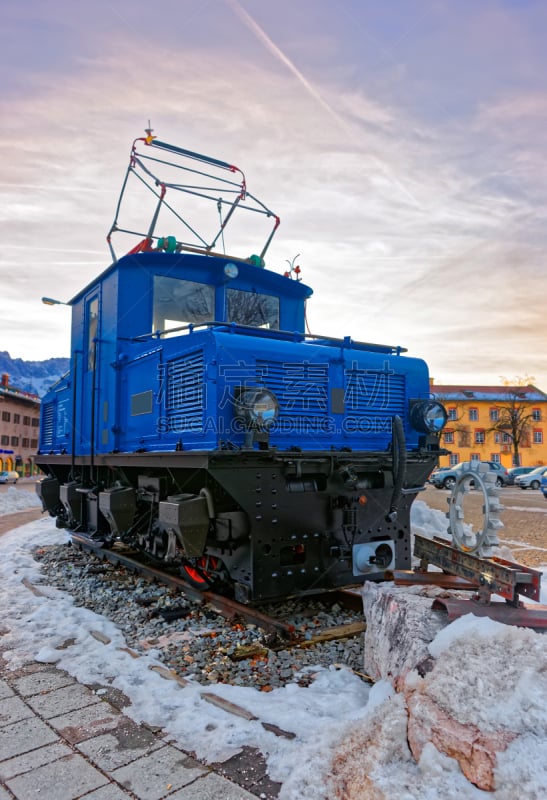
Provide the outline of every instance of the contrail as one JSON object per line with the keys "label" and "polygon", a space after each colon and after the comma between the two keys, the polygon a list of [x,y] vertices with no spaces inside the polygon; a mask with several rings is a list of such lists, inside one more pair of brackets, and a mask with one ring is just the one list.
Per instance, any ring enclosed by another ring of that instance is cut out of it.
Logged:
{"label": "contrail", "polygon": [[[226,2],[240,19],[265,46],[267,50],[285,66],[291,72],[314,99],[344,130],[357,145],[355,133],[345,120],[329,105],[321,95],[290,60],[270,38],[258,24],[240,4],[237,0],[226,0]],[[389,179],[418,207],[422,207],[417,199],[390,171],[377,157],[369,153],[368,155]]]}
{"label": "contrail", "polygon": [[347,129],[347,124],[337,113],[324,99],[292,62],[269,37],[259,25],[239,3],[238,0],[225,0],[232,9],[243,22],[256,36],[274,56],[286,66],[314,99],[340,124]]}

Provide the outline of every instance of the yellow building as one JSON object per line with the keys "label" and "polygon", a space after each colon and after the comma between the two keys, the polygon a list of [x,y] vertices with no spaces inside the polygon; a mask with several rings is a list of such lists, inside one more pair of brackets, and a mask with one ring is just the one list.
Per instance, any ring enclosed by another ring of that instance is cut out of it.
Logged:
{"label": "yellow building", "polygon": [[434,396],[444,404],[448,414],[448,421],[441,438],[441,445],[450,451],[450,455],[440,457],[440,466],[454,465],[462,461],[481,460],[495,461],[508,468],[512,466],[539,466],[547,463],[547,395],[533,385],[519,386],[472,386],[438,385],[432,383],[431,389]]}

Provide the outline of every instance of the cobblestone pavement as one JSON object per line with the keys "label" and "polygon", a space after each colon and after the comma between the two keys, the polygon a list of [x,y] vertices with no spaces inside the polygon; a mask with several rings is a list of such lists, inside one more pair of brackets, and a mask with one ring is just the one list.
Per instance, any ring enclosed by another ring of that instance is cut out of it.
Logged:
{"label": "cobblestone pavement", "polygon": [[159,731],[136,723],[122,713],[127,700],[119,693],[104,694],[107,687],[89,687],[78,683],[67,673],[52,666],[30,662],[17,671],[9,671],[0,651],[0,800],[28,800],[37,796],[51,800],[215,800],[254,800],[258,797],[269,800],[277,797],[279,786],[268,779],[261,755],[248,749],[229,761],[212,767],[202,764]]}

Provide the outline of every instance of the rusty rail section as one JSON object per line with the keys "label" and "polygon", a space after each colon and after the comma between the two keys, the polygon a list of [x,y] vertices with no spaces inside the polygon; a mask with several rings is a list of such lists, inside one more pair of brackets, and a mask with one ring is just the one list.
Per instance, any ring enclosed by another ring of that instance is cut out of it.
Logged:
{"label": "rusty rail section", "polygon": [[[433,603],[432,608],[446,613],[451,621],[469,612],[477,616],[487,616],[507,624],[547,630],[547,605],[525,605],[518,596],[522,595],[534,601],[540,601],[541,572],[520,564],[495,557],[487,558],[477,556],[452,546],[447,541],[438,538],[430,539],[415,535],[414,555],[420,559],[420,567],[414,572],[396,572],[393,577],[397,585],[426,584],[452,589],[473,591],[474,595],[467,599],[459,597],[437,597]],[[430,572],[427,567],[431,564],[439,568],[444,572]],[[492,594],[500,595],[506,602],[492,601]]]}

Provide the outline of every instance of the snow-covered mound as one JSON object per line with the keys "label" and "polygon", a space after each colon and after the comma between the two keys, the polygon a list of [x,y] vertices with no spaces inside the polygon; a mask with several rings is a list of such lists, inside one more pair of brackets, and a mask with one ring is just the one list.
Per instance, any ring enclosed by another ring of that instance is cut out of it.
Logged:
{"label": "snow-covered mound", "polygon": [[41,506],[41,502],[36,493],[11,486],[4,492],[0,492],[0,515],[5,515]]}

